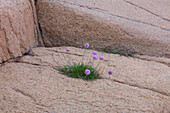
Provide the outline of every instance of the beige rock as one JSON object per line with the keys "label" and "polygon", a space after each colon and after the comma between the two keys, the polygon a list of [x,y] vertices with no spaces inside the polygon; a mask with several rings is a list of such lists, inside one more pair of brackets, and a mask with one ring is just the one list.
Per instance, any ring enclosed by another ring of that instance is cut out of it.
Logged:
{"label": "beige rock", "polygon": [[[168,113],[170,110],[170,68],[166,65],[152,61],[148,61],[116,55],[103,53],[99,53],[97,54],[105,56],[105,60],[101,63],[101,68],[105,67],[105,70],[101,76],[106,79],[100,79],[93,81],[83,81],[85,80],[71,78],[64,75],[57,71],[56,68],[60,63],[60,65],[65,64],[61,61],[62,55],[66,56],[65,49],[67,47],[63,47],[59,48],[36,48],[32,50],[30,56],[25,56],[16,62],[11,62],[3,64],[0,68],[0,111],[3,112],[62,112],[76,112],[80,113],[85,112],[119,112],[137,113],[141,112],[152,113],[150,112],[159,113]],[[84,50],[76,48],[70,47],[70,56],[72,61],[76,62],[81,61],[82,55]],[[91,50],[88,50],[84,61],[87,62],[90,57],[91,59]],[[113,70],[114,74],[110,78],[107,74],[107,70]]]}
{"label": "beige rock", "polygon": [[38,42],[38,46],[44,46],[43,39],[42,41],[41,33],[39,27],[38,19],[37,16],[36,5],[35,1],[36,3],[36,0],[29,0],[30,4],[31,4],[33,13],[34,21],[34,26],[35,34],[36,36],[34,37],[37,37]]}
{"label": "beige rock", "polygon": [[[38,16],[39,20],[42,30],[43,40],[46,46],[56,46],[69,45],[79,47],[84,43],[87,42],[94,46],[90,48],[100,49],[104,48],[111,49],[122,49],[126,51],[129,50],[133,53],[144,54],[146,55],[170,57],[170,25],[169,18],[165,15],[169,15],[169,10],[165,7],[168,7],[168,0],[164,0],[162,4],[158,9],[168,10],[161,15],[161,10],[154,10],[155,8],[159,4],[158,0],[150,2],[145,1],[142,6],[141,2],[136,1],[132,2],[127,0],[82,0],[38,0],[37,6],[38,10]],[[147,7],[142,7],[146,4],[151,4]],[[153,9],[148,7],[152,5],[153,2]],[[152,12],[153,10],[156,12]]]}
{"label": "beige rock", "polygon": [[[29,49],[36,46],[37,44],[37,38],[39,34],[38,33],[36,25],[39,25],[36,23],[36,18],[34,18],[35,14],[35,9],[33,10],[31,3],[29,0],[1,0],[0,3],[0,63],[3,61],[5,61],[11,58],[15,58],[22,55],[24,53],[28,51],[28,49]],[[34,1],[32,0],[32,4],[34,4]]]}
{"label": "beige rock", "polygon": [[168,58],[156,57],[152,57],[144,55],[134,55],[134,57],[140,59],[150,61],[155,61],[156,62],[165,64],[170,67],[170,59]]}
{"label": "beige rock", "polygon": [[160,0],[162,1],[156,0],[148,0],[150,1],[146,0],[125,0],[128,2],[133,5],[136,5],[138,7],[151,13],[154,14],[154,15],[164,19],[164,20],[169,21],[170,21],[170,14],[169,16],[170,10],[166,10],[169,9],[170,4],[169,0]]}

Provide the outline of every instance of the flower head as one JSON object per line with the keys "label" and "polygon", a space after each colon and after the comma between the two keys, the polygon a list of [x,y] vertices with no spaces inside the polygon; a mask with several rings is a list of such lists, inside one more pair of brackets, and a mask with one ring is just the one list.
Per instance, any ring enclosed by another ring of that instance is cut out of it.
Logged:
{"label": "flower head", "polygon": [[95,51],[92,52],[93,55],[97,55],[97,52]]}
{"label": "flower head", "polygon": [[90,74],[90,70],[88,69],[86,69],[85,72],[86,75],[89,75]]}
{"label": "flower head", "polygon": [[111,75],[114,73],[112,71],[108,71],[108,74]]}
{"label": "flower head", "polygon": [[99,57],[100,60],[104,60],[104,57],[102,56]]}
{"label": "flower head", "polygon": [[67,52],[70,51],[70,48],[67,48],[66,50]]}
{"label": "flower head", "polygon": [[97,60],[97,56],[95,56],[97,55],[93,56],[93,59]]}
{"label": "flower head", "polygon": [[85,48],[89,48],[89,44],[87,43],[83,46],[85,46]]}

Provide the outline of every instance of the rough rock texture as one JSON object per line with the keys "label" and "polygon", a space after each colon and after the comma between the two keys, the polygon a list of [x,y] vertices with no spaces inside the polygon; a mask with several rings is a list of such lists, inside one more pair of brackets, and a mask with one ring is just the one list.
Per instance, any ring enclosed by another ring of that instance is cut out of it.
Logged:
{"label": "rough rock texture", "polygon": [[38,43],[37,44],[37,39],[38,35],[40,36],[38,29],[35,10],[34,5],[34,0],[1,0],[0,3],[0,63],[3,61],[5,61],[11,58],[14,58],[20,56],[24,53],[28,51],[30,48],[35,47]]}
{"label": "rough rock texture", "polygon": [[34,25],[35,33],[36,37],[35,35],[36,38],[37,36],[38,46],[44,46],[43,39],[42,41],[41,33],[38,21],[36,7],[36,0],[28,0],[30,3],[32,7],[33,14],[34,20]]}
{"label": "rough rock texture", "polygon": [[45,46],[55,46],[68,45],[80,47],[84,42],[88,42],[94,46],[92,48],[102,49],[100,48],[113,49],[119,49],[131,51],[132,53],[145,54],[145,55],[170,57],[170,18],[164,15],[169,15],[169,0],[165,0],[160,3],[159,0],[151,0],[151,2],[147,0],[143,1],[144,0],[130,2],[132,0],[38,0],[37,4],[38,14],[39,21],[42,29],[42,35]]}
{"label": "rough rock texture", "polygon": [[[112,112],[143,113],[170,113],[170,67],[162,63],[158,63],[153,61],[148,61],[116,55],[103,53],[98,54],[105,56],[105,60],[101,64],[101,69],[105,67],[105,70],[101,76],[105,79],[100,79],[93,81],[85,81],[80,79],[76,79],[70,78],[62,74],[55,69],[59,64],[61,65],[65,63],[61,61],[63,54],[67,60],[65,50],[65,46],[60,48],[36,48],[32,50],[30,56],[25,56],[18,60],[19,61],[4,63],[0,68],[0,113],[9,112],[48,112],[52,113],[57,112],[74,112],[78,113],[87,112]],[[71,48],[70,55],[72,61],[76,62],[81,61],[82,55],[84,50],[76,48]],[[92,51],[87,51],[85,62],[89,61],[92,55],[91,54]],[[110,78],[107,74],[107,70],[113,70],[114,74]]]}

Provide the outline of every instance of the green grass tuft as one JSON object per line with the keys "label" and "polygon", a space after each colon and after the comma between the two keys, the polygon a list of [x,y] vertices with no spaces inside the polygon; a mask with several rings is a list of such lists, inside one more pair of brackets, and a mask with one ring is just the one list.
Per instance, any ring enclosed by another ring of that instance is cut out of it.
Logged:
{"label": "green grass tuft", "polygon": [[[103,77],[100,77],[100,75],[98,71],[94,68],[92,66],[83,64],[84,63],[80,64],[80,63],[78,64],[74,63],[74,64],[70,66],[69,65],[62,67],[64,68],[59,69],[59,71],[60,71],[64,74],[70,77],[76,78],[80,78],[85,80],[89,80],[100,79]],[[85,74],[85,70],[88,69],[90,70],[90,74],[88,75]]]}
{"label": "green grass tuft", "polygon": [[129,57],[127,56],[133,57],[136,52],[129,50],[125,48],[124,50],[122,49],[112,49],[102,48],[102,51],[107,53],[118,54],[122,56],[126,56]]}

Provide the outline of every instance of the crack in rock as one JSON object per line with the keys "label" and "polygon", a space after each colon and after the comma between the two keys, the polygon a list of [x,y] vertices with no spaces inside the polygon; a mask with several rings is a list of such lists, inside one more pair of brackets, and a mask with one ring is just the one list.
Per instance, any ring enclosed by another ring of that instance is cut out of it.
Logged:
{"label": "crack in rock", "polygon": [[151,11],[142,7],[135,4],[129,1],[125,0],[122,1],[126,1],[124,2],[128,3],[141,9],[151,14],[153,14],[153,15],[158,17],[166,21],[170,22],[170,19],[165,18],[155,13],[154,13]]}
{"label": "crack in rock", "polygon": [[24,96],[29,98],[35,102],[36,100],[33,96],[27,93],[26,93],[23,91],[19,89],[12,88],[15,92],[20,94]]}
{"label": "crack in rock", "polygon": [[[170,67],[170,62],[168,60],[167,62],[163,60],[159,59],[161,60],[158,59],[160,58],[154,59],[154,57],[152,58],[153,57],[149,58],[143,57],[139,55],[135,55],[135,58],[142,60],[149,61],[151,61],[162,64],[167,66]],[[156,58],[157,57],[155,57],[155,58]]]}
{"label": "crack in rock", "polygon": [[65,52],[54,50],[48,50],[51,51],[58,53],[62,53],[70,55],[80,56],[84,56],[80,54],[72,53]]}
{"label": "crack in rock", "polygon": [[135,84],[131,83],[126,83],[126,82],[114,79],[108,79],[118,83],[126,85],[133,87],[135,87],[148,90],[152,91],[156,93],[158,93],[165,96],[170,96],[170,94],[165,92],[162,92],[152,88],[149,88]]}

